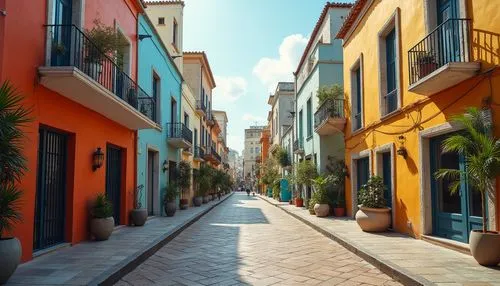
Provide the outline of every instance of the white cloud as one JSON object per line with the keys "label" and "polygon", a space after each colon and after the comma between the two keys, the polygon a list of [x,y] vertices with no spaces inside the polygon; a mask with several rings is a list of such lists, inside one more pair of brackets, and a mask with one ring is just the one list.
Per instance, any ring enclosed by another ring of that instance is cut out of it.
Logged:
{"label": "white cloud", "polygon": [[266,120],[265,118],[248,113],[245,113],[242,118],[245,121],[250,121],[251,123],[258,122],[265,122]]}
{"label": "white cloud", "polygon": [[306,45],[307,45],[308,39],[300,34],[286,36],[280,45],[279,50],[279,58],[271,58],[265,57],[260,59],[252,71],[271,92],[276,88],[276,84],[280,81],[293,81],[293,73],[297,67],[298,63]]}
{"label": "white cloud", "polygon": [[231,76],[215,76],[215,80],[217,84],[217,86],[214,91],[214,95],[215,95],[214,99],[220,102],[224,101],[225,102],[234,102],[246,94],[247,90],[247,81],[243,77]]}

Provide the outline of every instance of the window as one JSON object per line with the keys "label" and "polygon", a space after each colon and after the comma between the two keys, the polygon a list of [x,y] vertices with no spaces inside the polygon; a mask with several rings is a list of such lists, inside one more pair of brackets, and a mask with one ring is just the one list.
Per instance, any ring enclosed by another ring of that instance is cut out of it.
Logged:
{"label": "window", "polygon": [[298,132],[299,136],[299,141],[302,141],[303,139],[303,112],[304,111],[300,110],[298,118],[299,120],[299,125],[298,123],[299,128]]}
{"label": "window", "polygon": [[307,137],[313,136],[312,135],[312,105],[311,98],[309,98],[307,102]]}
{"label": "window", "polygon": [[385,110],[385,114],[391,113],[393,111],[397,109],[397,103],[396,74],[396,44],[395,29],[393,29],[387,36],[385,40],[386,42],[386,67],[387,79],[386,77],[387,94],[384,99]]}
{"label": "window", "polygon": [[355,131],[363,127],[363,103],[362,88],[363,84],[362,79],[362,55],[359,60],[354,64],[353,68],[351,68],[351,104],[353,112],[351,116],[352,126],[352,130]]}
{"label": "window", "polygon": [[165,25],[165,18],[163,17],[159,17],[158,20],[158,25]]}
{"label": "window", "polygon": [[255,147],[255,153],[259,153],[260,152],[259,147]]}
{"label": "window", "polygon": [[176,123],[178,121],[177,118],[177,104],[175,100],[175,99],[172,98],[171,101],[171,115],[170,122],[172,123]]}
{"label": "window", "polygon": [[184,123],[188,128],[189,126],[189,115],[186,113],[184,113]]}
{"label": "window", "polygon": [[250,148],[250,153],[254,154],[252,153],[254,153],[254,149],[252,148]]}
{"label": "window", "polygon": [[[155,109],[156,114],[159,114],[160,108],[161,105],[159,104],[160,98],[160,80],[159,76],[155,73],[153,71],[152,88],[152,96],[156,103],[156,111]],[[157,115],[152,117],[156,118],[157,122],[161,122],[160,121]]]}
{"label": "window", "polygon": [[176,20],[174,17],[173,24],[173,37],[172,44],[177,47],[178,28],[178,25]]}

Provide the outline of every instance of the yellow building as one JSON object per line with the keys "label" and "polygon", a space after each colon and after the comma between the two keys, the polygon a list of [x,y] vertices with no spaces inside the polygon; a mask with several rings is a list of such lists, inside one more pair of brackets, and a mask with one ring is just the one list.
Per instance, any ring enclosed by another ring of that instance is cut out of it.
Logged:
{"label": "yellow building", "polygon": [[[372,174],[382,176],[388,189],[386,197],[392,209],[392,226],[396,231],[430,239],[436,236],[467,243],[470,229],[481,227],[481,205],[477,192],[469,192],[465,177],[460,194],[450,195],[446,182],[437,182],[432,174],[439,168],[461,168],[463,160],[458,154],[443,153],[440,144],[445,137],[461,128],[449,123],[453,115],[463,113],[466,107],[473,106],[484,108],[486,114],[491,111],[493,124],[499,124],[500,84],[499,58],[500,40],[500,1],[476,0],[357,0],[337,36],[343,40],[344,72],[344,85],[346,97],[345,158],[350,174],[346,184],[346,205],[349,215],[354,215],[357,209],[357,192]],[[499,181],[495,196],[490,196],[487,203],[489,225],[491,229],[499,229]],[[496,128],[495,134],[500,137],[500,129]]]}

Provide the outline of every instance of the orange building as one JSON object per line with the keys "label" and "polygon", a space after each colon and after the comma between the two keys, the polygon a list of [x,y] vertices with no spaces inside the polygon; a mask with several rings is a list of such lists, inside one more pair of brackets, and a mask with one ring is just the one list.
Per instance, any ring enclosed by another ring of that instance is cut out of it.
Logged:
{"label": "orange building", "polygon": [[[32,108],[33,120],[26,129],[27,138],[24,147],[29,170],[22,180],[21,186],[24,191],[22,210],[24,221],[16,226],[13,234],[22,242],[22,261],[28,261],[36,254],[67,244],[73,244],[89,239],[89,207],[97,194],[105,192],[113,203],[115,223],[125,225],[129,223],[129,211],[133,206],[136,183],[136,130],[157,127],[154,109],[155,101],[136,84],[137,48],[137,14],[143,12],[143,6],[140,0],[88,0],[84,1],[72,0],[0,0],[0,10],[6,10],[0,17],[0,81],[8,80],[26,97],[25,105]],[[97,50],[91,38],[83,36],[83,32],[94,27],[96,18],[104,25],[113,27],[126,43],[117,53],[120,65],[116,65],[110,58]],[[93,163],[99,152],[105,156],[101,167]]]}
{"label": "orange building", "polygon": [[[269,156],[270,140],[271,135],[269,127],[265,127],[267,128],[264,128],[261,134],[260,142],[261,146],[261,154],[260,163],[265,163]],[[262,194],[266,193],[266,190],[267,186],[263,185],[261,185],[261,192]]]}
{"label": "orange building", "polygon": [[[500,21],[500,1],[478,0],[357,0],[337,37],[343,39],[344,71],[344,90],[346,97],[345,159],[351,174],[346,183],[346,202],[349,215],[355,215],[357,208],[357,193],[369,176],[378,175],[382,177],[387,188],[386,197],[388,206],[392,207],[392,229],[426,239],[444,238],[467,243],[470,231],[481,227],[481,201],[477,193],[470,188],[465,177],[461,178],[461,191],[457,194],[450,194],[448,182],[435,179],[434,172],[438,169],[445,168],[464,169],[464,157],[458,153],[444,152],[441,145],[442,140],[462,128],[451,122],[453,116],[464,112],[467,107],[474,106],[491,115],[492,123],[497,127],[500,122],[500,113],[497,106],[500,101],[499,41]],[[499,229],[500,184],[497,179],[496,194],[491,194],[485,203],[488,224],[491,230]],[[494,128],[495,135],[500,137],[500,127]]]}

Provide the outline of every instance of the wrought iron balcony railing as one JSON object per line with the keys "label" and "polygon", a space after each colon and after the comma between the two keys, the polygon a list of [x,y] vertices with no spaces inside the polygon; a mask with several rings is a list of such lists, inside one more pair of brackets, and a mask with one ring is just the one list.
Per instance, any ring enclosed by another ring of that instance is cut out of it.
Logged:
{"label": "wrought iron balcony railing", "polygon": [[183,123],[167,123],[167,138],[176,138],[183,139],[190,143],[192,143],[192,136],[193,138],[192,131]]}
{"label": "wrought iron balcony railing", "polygon": [[294,142],[293,147],[293,151],[296,152],[303,150],[304,150],[303,144],[303,140],[301,139],[296,139]]}
{"label": "wrought iron balcony railing", "polygon": [[451,62],[471,62],[470,48],[470,27],[471,19],[449,19],[438,26],[421,41],[408,51],[410,85],[411,85],[443,66]]}
{"label": "wrought iron balcony railing", "polygon": [[71,66],[77,68],[98,83],[131,106],[145,115],[153,121],[157,122],[156,106],[156,99],[148,95],[135,81],[131,79],[113,59],[108,55],[99,50],[98,46],[89,39],[79,28],[74,25],[46,25],[50,39],[50,60],[47,65],[54,67]]}
{"label": "wrought iron balcony railing", "polygon": [[344,118],[344,99],[329,99],[324,102],[317,110],[314,115],[314,127],[316,128],[322,123],[330,118]]}
{"label": "wrought iron balcony railing", "polygon": [[203,158],[205,155],[205,153],[203,149],[199,146],[195,146],[194,149],[194,158]]}

